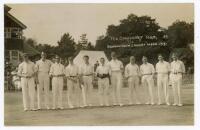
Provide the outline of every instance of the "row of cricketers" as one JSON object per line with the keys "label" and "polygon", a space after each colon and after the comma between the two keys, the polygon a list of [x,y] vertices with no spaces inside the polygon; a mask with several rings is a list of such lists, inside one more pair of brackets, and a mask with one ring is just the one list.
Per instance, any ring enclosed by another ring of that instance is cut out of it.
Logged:
{"label": "row of cricketers", "polygon": [[[44,96],[44,102],[46,109],[50,109],[49,94],[50,96],[49,86],[50,88],[50,77],[52,80],[53,105],[52,109],[63,109],[63,103],[62,99],[63,95],[63,82],[66,77],[67,81],[67,100],[69,108],[80,107],[92,106],[92,99],[91,95],[93,91],[93,83],[95,75],[98,79],[98,92],[99,102],[100,106],[109,106],[109,88],[111,85],[112,91],[113,106],[114,105],[124,106],[121,99],[121,90],[123,83],[123,75],[128,82],[129,94],[129,105],[133,104],[133,98],[136,104],[142,104],[139,100],[138,89],[140,76],[142,85],[148,90],[148,94],[146,97],[146,104],[154,105],[155,103],[153,87],[154,87],[154,81],[153,77],[157,74],[157,90],[158,100],[157,105],[161,105],[164,101],[161,101],[161,92],[164,92],[165,105],[171,105],[169,101],[169,91],[168,93],[169,80],[171,81],[173,92],[173,97],[174,101],[172,105],[177,106],[182,106],[181,95],[182,77],[185,72],[185,67],[182,61],[180,61],[175,52],[172,56],[173,61],[170,63],[166,62],[161,54],[158,55],[158,62],[155,67],[149,63],[147,57],[143,55],[142,60],[143,64],[139,67],[135,62],[135,57],[133,56],[130,57],[130,63],[126,65],[124,70],[123,63],[119,60],[118,60],[115,52],[111,53],[112,60],[106,64],[104,58],[100,58],[100,64],[97,68],[95,73],[94,68],[89,61],[89,56],[85,55],[83,58],[84,62],[81,66],[74,65],[72,56],[68,58],[69,65],[66,67],[60,63],[60,59],[57,55],[55,58],[55,63],[53,63],[49,60],[46,59],[46,54],[42,52],[40,60],[35,64],[28,59],[28,54],[23,54],[24,61],[19,65],[18,74],[21,78],[21,82],[22,90],[24,111],[33,110],[39,110],[42,108],[42,97]],[[34,104],[35,100],[35,93],[36,95],[35,86],[37,83],[37,89],[37,109],[36,109]],[[76,99],[73,103],[72,98]],[[44,91],[44,95],[42,95],[43,89]]]}

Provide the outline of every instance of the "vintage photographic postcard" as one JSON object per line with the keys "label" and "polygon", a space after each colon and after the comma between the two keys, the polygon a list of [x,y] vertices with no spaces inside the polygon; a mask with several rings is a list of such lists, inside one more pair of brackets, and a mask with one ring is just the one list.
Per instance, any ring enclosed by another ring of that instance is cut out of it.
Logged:
{"label": "vintage photographic postcard", "polygon": [[193,126],[195,114],[194,109],[194,94],[195,90],[194,83],[194,33],[194,3],[3,3],[4,25],[4,65],[4,108],[4,123],[5,127],[10,126]]}

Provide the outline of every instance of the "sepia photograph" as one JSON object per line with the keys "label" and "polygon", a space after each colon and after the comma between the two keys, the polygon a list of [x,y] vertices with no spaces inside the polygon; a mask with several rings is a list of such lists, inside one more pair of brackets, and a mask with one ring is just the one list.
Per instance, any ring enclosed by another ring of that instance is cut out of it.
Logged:
{"label": "sepia photograph", "polygon": [[194,109],[194,94],[195,90],[194,83],[194,40],[194,3],[3,3],[4,25],[4,68],[4,126],[112,126],[193,126],[195,114]]}

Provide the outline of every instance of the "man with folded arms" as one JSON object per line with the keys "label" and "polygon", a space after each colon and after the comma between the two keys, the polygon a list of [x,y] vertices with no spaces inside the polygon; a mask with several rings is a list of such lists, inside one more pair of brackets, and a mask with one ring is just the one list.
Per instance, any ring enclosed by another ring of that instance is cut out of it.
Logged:
{"label": "man with folded arms", "polygon": [[42,52],[41,54],[41,58],[40,60],[36,62],[37,78],[37,79],[39,83],[39,85],[37,85],[37,93],[38,105],[38,109],[41,109],[42,97],[42,92],[44,88],[44,97],[45,105],[46,109],[50,109],[49,106],[49,92],[50,82],[49,73],[51,65],[52,64],[51,61],[46,59],[46,53]]}
{"label": "man with folded arms", "polygon": [[177,54],[175,53],[172,54],[173,62],[171,62],[171,71],[170,76],[172,84],[173,93],[174,99],[174,104],[173,104],[174,106],[178,105],[179,106],[183,106],[181,98],[181,93],[182,81],[182,77],[185,72],[185,67],[183,62],[179,60],[178,59]]}
{"label": "man with folded arms", "polygon": [[81,72],[79,72],[83,82],[82,88],[83,102],[84,106],[82,107],[91,106],[92,106],[92,96],[91,98],[93,89],[94,72],[94,68],[89,62],[89,56],[85,55],[83,58],[84,62],[82,66],[81,64],[80,71]]}
{"label": "man with folded arms", "polygon": [[140,67],[140,72],[142,77],[142,81],[141,79],[143,86],[146,88],[144,89],[148,88],[148,95],[149,95],[147,100],[149,100],[145,103],[148,105],[149,104],[154,105],[154,97],[153,93],[154,81],[153,76],[154,78],[155,71],[154,66],[152,64],[148,63],[147,58],[146,56],[143,56],[142,59],[143,64]]}
{"label": "man with folded arms", "polygon": [[109,91],[109,77],[110,73],[109,75],[110,71],[109,68],[106,64],[105,66],[105,59],[103,58],[100,59],[100,64],[97,68],[96,70],[96,74],[98,78],[98,88],[99,98],[100,106],[109,106],[108,97],[109,93],[108,89]]}
{"label": "man with folded arms", "polygon": [[160,53],[158,56],[158,58],[159,62],[156,65],[157,80],[158,96],[158,105],[161,105],[162,104],[161,99],[161,92],[162,92],[161,90],[163,87],[164,91],[164,96],[166,105],[170,105],[169,100],[168,88],[168,84],[170,68],[170,64],[168,62],[164,61],[163,57]]}
{"label": "man with folded arms", "polygon": [[[78,79],[78,67],[73,63],[73,59],[74,58],[70,57],[68,59],[69,64],[65,69],[65,75],[67,79],[67,99],[69,107],[70,108],[74,108],[74,106],[72,102],[72,99],[75,99],[76,100],[75,103],[77,106],[78,108],[80,105],[80,90],[81,92],[78,82],[79,82]],[[74,95],[78,94],[77,95],[77,96]]]}
{"label": "man with folded arms", "polygon": [[63,93],[63,80],[64,74],[65,72],[64,67],[60,62],[59,60],[61,59],[57,56],[55,58],[55,63],[53,64],[52,65],[50,69],[49,75],[52,77],[52,84],[53,100],[53,108],[51,109],[58,109],[56,108],[63,109],[62,97]]}
{"label": "man with folded arms", "polygon": [[26,111],[30,110],[34,111],[36,110],[35,107],[34,103],[35,101],[35,64],[29,60],[28,54],[24,54],[23,56],[23,60],[24,60],[19,66],[18,72],[18,76],[22,77],[21,78],[22,93],[23,97],[23,101],[24,111]]}
{"label": "man with folded arms", "polygon": [[138,97],[139,93],[138,95],[139,78],[139,68],[137,64],[135,62],[135,58],[136,57],[132,56],[130,58],[130,63],[126,65],[125,70],[125,79],[126,77],[128,81],[129,93],[129,104],[132,105],[133,103],[133,96],[134,94],[134,98],[136,102],[136,104],[140,104],[139,99],[138,101]]}

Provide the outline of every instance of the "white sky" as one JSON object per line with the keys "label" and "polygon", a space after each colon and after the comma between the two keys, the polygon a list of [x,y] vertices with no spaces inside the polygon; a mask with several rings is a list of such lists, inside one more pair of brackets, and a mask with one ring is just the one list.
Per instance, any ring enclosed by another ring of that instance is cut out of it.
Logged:
{"label": "white sky", "polygon": [[194,8],[193,4],[134,4],[129,4],[7,4],[13,9],[9,12],[27,26],[27,30],[24,30],[24,35],[28,38],[33,38],[40,43],[44,43],[53,45],[57,45],[57,42],[60,38],[62,34],[69,32],[75,40],[77,42],[79,38],[82,33],[86,33],[88,40],[95,44],[97,37],[101,35],[105,35],[106,31],[108,25],[113,24],[118,25],[120,20],[126,18],[128,14],[133,13],[139,16],[144,15],[148,15],[156,19],[160,26],[167,27],[173,23],[177,19],[186,21],[187,22],[194,22]]}

